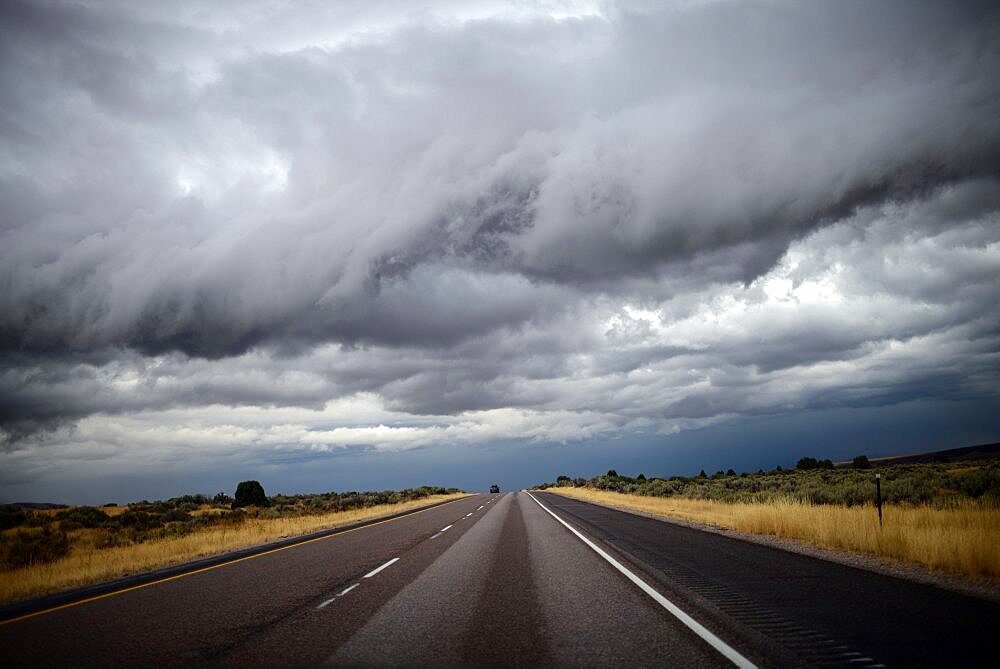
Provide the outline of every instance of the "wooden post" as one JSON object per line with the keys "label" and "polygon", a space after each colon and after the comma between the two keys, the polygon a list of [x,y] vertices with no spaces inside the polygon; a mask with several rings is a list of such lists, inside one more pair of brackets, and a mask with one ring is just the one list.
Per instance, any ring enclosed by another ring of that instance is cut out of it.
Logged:
{"label": "wooden post", "polygon": [[876,491],[876,504],[878,512],[880,527],[882,527],[883,523],[882,504],[880,482],[881,477],[880,473],[876,473],[875,477]]}

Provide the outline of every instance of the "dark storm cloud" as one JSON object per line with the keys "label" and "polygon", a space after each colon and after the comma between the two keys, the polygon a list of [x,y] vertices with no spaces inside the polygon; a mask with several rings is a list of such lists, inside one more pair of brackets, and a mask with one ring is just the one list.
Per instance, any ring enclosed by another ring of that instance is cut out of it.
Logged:
{"label": "dark storm cloud", "polygon": [[[219,420],[239,424],[232,442],[311,443],[305,432],[267,434],[237,409],[309,408],[320,431],[345,418],[322,413],[346,398],[375,395],[386,413],[372,412],[371,422],[436,417],[410,440],[496,438],[529,433],[556,439],[651,421],[672,430],[729,415],[994,394],[997,374],[1000,195],[1000,15],[986,3],[728,3],[599,7],[602,13],[556,21],[561,6],[490,10],[459,21],[446,3],[418,11],[393,3],[304,8],[264,2],[229,6],[3,3],[0,39],[0,433],[9,444],[95,416],[115,420],[194,407],[216,407]],[[118,443],[113,429],[92,425],[73,439]],[[383,438],[376,432],[328,436],[336,444]],[[391,446],[411,437],[385,436]]]}
{"label": "dark storm cloud", "polygon": [[[422,23],[399,29],[387,40],[318,49],[231,54],[222,35],[64,5],[8,7],[4,42],[5,132],[6,252],[0,343],[8,350],[48,352],[123,345],[152,353],[173,350],[214,357],[238,353],[257,343],[284,340],[448,343],[536,315],[547,303],[530,295],[513,308],[499,297],[467,319],[444,303],[396,302],[382,294],[387,274],[395,290],[447,301],[448,275],[413,277],[414,269],[447,265],[520,274],[544,282],[598,283],[603,291],[624,276],[670,275],[696,258],[709,258],[711,279],[749,281],[770,269],[792,239],[868,204],[922,194],[946,184],[995,172],[1000,160],[1000,96],[996,17],[970,6],[900,5],[724,5],[566,22],[485,20],[456,27]],[[189,44],[213,72],[204,76],[177,61],[178,44]]]}

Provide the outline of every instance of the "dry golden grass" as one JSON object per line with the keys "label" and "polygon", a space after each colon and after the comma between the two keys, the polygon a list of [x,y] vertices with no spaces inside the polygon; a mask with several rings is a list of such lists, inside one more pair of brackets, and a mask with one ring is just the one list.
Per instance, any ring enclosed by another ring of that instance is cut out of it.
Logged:
{"label": "dry golden grass", "polygon": [[238,525],[211,527],[186,535],[125,546],[98,549],[94,546],[96,535],[95,530],[79,530],[72,533],[78,535],[67,557],[50,563],[0,572],[0,602],[9,602],[94,583],[217,554],[328,528],[332,528],[416,508],[440,501],[452,500],[467,496],[464,492],[445,495],[435,495],[396,504],[388,504],[341,512],[289,518],[265,519],[249,519]]}
{"label": "dry golden grass", "polygon": [[904,561],[967,577],[1000,580],[1000,510],[966,502],[956,508],[936,509],[925,506],[907,506],[887,505],[883,507],[884,526],[880,528],[875,507],[868,506],[813,505],[796,501],[785,501],[774,503],[730,503],[674,497],[648,497],[582,488],[551,488],[547,491],[588,501],[697,522],[747,533],[799,540],[819,547],[868,555],[883,559]]}

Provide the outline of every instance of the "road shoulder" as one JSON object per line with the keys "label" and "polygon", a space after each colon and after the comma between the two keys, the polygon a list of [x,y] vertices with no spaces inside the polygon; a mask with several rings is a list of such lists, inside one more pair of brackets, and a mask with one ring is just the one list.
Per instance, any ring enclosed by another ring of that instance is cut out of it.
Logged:
{"label": "road shoulder", "polygon": [[[655,520],[786,551],[913,582],[936,587],[960,594],[1000,603],[1000,584],[982,580],[971,580],[950,574],[933,571],[923,566],[905,562],[884,560],[870,556],[818,547],[799,540],[740,532],[703,523],[632,509],[624,506],[579,499],[569,495],[561,495],[567,498]],[[558,489],[550,488],[540,492],[559,494]]]}

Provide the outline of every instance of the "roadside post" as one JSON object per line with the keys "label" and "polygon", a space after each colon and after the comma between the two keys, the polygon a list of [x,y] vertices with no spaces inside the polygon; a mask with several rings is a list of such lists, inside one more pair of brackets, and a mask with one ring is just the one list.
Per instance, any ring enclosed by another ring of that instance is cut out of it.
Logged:
{"label": "roadside post", "polygon": [[881,476],[880,472],[875,474],[876,498],[876,504],[878,512],[879,522],[881,528],[883,524],[882,504],[880,484]]}

